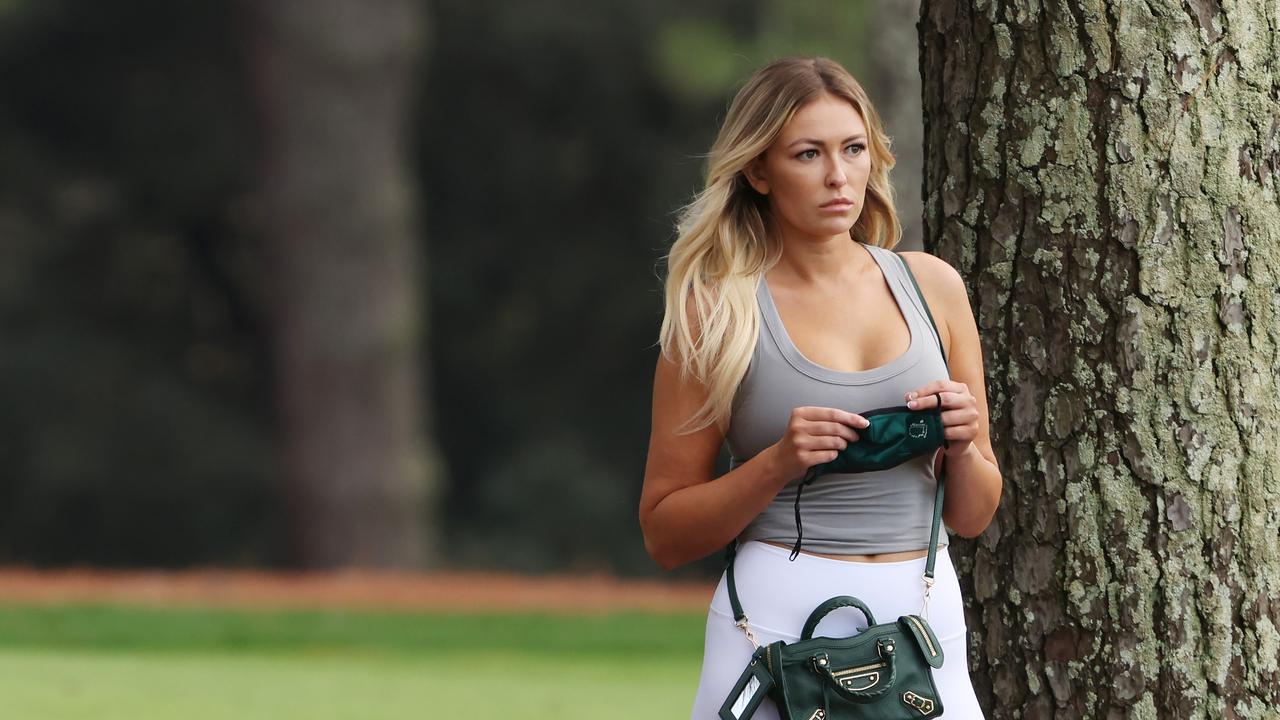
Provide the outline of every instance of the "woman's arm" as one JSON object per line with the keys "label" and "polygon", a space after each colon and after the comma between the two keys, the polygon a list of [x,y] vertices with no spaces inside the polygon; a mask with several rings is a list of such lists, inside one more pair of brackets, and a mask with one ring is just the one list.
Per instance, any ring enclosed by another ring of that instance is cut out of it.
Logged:
{"label": "woman's arm", "polygon": [[[998,506],[1002,490],[1002,477],[991,446],[989,431],[989,414],[985,389],[982,348],[963,279],[955,269],[939,258],[925,253],[903,252],[902,256],[919,280],[929,306],[939,323],[939,331],[947,348],[948,370],[952,381],[966,386],[976,412],[969,422],[975,425],[972,440],[951,443],[945,453],[947,486],[943,514],[946,525],[963,537],[977,537],[987,528]],[[932,406],[927,387],[918,390],[926,408]],[[940,471],[943,458],[940,454],[935,470]]]}
{"label": "woman's arm", "polygon": [[700,558],[724,546],[764,510],[786,483],[802,476],[808,467],[835,459],[839,451],[860,438],[855,428],[866,428],[870,423],[859,415],[831,407],[802,406],[792,409],[783,437],[740,466],[718,478],[714,478],[714,463],[724,435],[714,426],[680,436],[674,430],[701,407],[708,393],[699,382],[679,379],[677,366],[665,357],[660,357],[655,375],[652,432],[640,507],[640,521],[648,553],[666,570]]}
{"label": "woman's arm", "polygon": [[659,565],[668,570],[706,556],[727,545],[755,517],[764,510],[787,480],[773,467],[773,446],[723,476],[714,477],[714,465],[724,436],[714,424],[695,433],[677,434],[674,430],[695,413],[708,396],[704,387],[691,377],[681,382],[677,365],[660,353],[654,379],[652,425],[639,516],[647,552]]}

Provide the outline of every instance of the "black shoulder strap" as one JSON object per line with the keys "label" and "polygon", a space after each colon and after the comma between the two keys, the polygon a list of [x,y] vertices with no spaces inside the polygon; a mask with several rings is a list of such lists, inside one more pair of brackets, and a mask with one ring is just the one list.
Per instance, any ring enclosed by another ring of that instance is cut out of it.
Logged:
{"label": "black shoulder strap", "polygon": [[935,322],[927,301],[909,265],[899,252],[894,252],[894,254],[902,265],[914,288],[927,317],[932,327],[938,342],[940,352],[946,366],[947,362],[945,351],[942,345],[940,333]]}

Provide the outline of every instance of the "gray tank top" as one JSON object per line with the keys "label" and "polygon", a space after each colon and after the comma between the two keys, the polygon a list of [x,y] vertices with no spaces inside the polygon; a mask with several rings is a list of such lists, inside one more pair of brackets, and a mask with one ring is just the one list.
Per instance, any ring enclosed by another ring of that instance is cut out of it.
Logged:
{"label": "gray tank top", "polygon": [[[763,320],[747,373],[737,389],[726,439],[732,469],[781,439],[793,408],[801,406],[829,406],[856,413],[881,407],[905,405],[904,394],[933,380],[950,378],[936,336],[901,258],[892,251],[859,242],[876,260],[910,329],[911,341],[905,353],[878,368],[856,372],[841,372],[815,364],[803,356],[792,343],[782,323],[762,273],[756,290],[757,304]],[[936,480],[933,469],[933,452],[883,471],[823,475],[805,490],[801,507],[806,551],[837,554],[872,554],[925,549],[929,545]],[[764,540],[793,544],[796,538],[794,503],[800,476],[793,478],[739,536],[739,541]],[[945,531],[938,540],[947,544]]]}

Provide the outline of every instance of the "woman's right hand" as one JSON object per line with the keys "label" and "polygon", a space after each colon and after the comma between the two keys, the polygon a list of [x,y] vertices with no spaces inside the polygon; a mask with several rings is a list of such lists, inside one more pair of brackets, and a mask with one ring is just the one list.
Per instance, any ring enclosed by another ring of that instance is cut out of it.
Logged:
{"label": "woman's right hand", "polygon": [[867,428],[871,422],[859,415],[834,408],[806,406],[793,409],[784,436],[770,448],[774,456],[774,466],[779,476],[779,481],[784,483],[803,476],[809,467],[834,460],[850,442],[856,442],[860,437],[854,428]]}

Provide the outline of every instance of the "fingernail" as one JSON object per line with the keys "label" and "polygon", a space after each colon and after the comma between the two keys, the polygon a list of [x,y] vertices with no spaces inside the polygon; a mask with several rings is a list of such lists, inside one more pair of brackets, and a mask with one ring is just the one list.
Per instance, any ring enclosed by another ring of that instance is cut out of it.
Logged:
{"label": "fingernail", "polygon": [[916,404],[914,400],[907,402],[907,406],[910,408],[915,408]]}
{"label": "fingernail", "polygon": [[908,399],[914,399],[918,396],[916,392],[910,392],[908,395]]}

